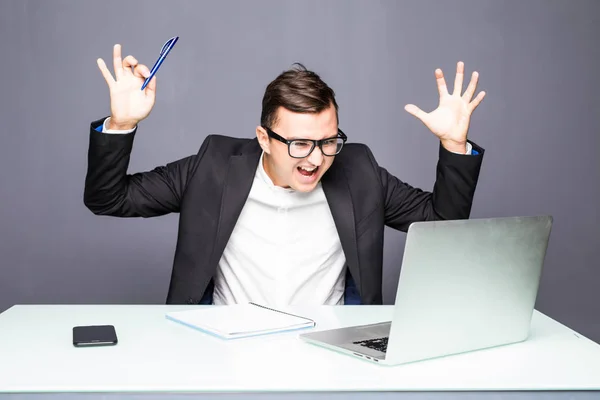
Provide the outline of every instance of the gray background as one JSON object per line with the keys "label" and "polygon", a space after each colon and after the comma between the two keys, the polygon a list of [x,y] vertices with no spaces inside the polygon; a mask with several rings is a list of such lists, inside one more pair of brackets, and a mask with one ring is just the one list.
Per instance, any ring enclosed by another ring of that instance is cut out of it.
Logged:
{"label": "gray background", "polygon": [[[145,220],[93,216],[82,204],[89,122],[109,114],[108,90],[95,62],[101,56],[110,66],[113,43],[121,43],[125,52],[152,66],[163,43],[174,34],[181,38],[158,75],[158,100],[152,115],[141,124],[129,170],[136,173],[194,153],[210,132],[251,138],[260,115],[260,103],[266,84],[297,60],[317,72],[337,91],[341,125],[352,141],[367,142],[381,164],[407,182],[429,190],[434,183],[438,140],[417,120],[403,110],[405,103],[414,103],[429,111],[436,107],[438,101],[433,71],[441,66],[452,89],[456,61],[465,60],[468,75],[475,69],[481,73],[479,89],[489,93],[472,118],[470,137],[487,151],[471,217],[551,214],[556,218],[536,308],[599,342],[600,322],[598,199],[600,195],[598,120],[600,54],[600,1],[286,1],[46,1],[0,0],[0,142],[0,312],[17,303],[165,303],[176,237],[177,215]],[[393,303],[405,235],[388,229],[386,238],[384,300]]]}

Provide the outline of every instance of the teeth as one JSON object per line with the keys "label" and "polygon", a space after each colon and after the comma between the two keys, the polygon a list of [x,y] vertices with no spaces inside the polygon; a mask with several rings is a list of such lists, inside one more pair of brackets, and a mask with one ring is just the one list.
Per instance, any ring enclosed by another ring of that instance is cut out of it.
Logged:
{"label": "teeth", "polygon": [[314,171],[317,167],[310,168],[300,167],[302,169],[308,172],[310,172]]}

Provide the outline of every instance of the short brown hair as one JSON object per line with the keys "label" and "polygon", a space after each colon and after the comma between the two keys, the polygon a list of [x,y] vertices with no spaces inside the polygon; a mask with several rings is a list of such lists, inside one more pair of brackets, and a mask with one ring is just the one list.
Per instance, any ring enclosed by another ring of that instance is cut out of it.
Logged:
{"label": "short brown hair", "polygon": [[266,88],[262,103],[261,126],[270,128],[277,122],[277,111],[280,106],[297,113],[319,113],[328,108],[333,104],[336,112],[336,118],[338,118],[338,105],[335,99],[335,93],[315,72],[307,70],[305,66],[299,63],[295,63],[293,68],[283,72],[274,80]]}

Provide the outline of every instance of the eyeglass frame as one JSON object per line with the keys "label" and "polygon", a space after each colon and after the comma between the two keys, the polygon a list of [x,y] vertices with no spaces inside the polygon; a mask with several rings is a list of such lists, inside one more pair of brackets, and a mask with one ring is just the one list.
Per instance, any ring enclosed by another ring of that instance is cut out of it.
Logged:
{"label": "eyeglass frame", "polygon": [[[337,155],[340,153],[348,138],[346,134],[342,130],[338,128],[337,135],[319,140],[307,139],[299,138],[291,140],[286,139],[267,127],[263,126],[266,131],[268,136],[281,142],[287,145],[288,149],[288,155],[293,158],[298,159],[305,158],[309,156],[314,150],[318,146],[321,152],[324,156],[332,157]],[[311,142],[312,146],[309,152],[305,156],[301,157],[296,157],[291,155],[291,144],[296,141],[300,141]],[[322,148],[323,142],[336,138],[342,138],[342,147],[339,151],[332,155],[325,154]]]}

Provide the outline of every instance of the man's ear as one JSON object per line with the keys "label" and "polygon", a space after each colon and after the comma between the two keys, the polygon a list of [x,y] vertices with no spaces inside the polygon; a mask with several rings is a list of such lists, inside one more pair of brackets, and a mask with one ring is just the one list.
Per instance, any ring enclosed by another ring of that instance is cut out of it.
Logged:
{"label": "man's ear", "polygon": [[270,154],[270,144],[269,137],[266,131],[263,127],[259,126],[257,126],[256,131],[257,138],[259,143],[261,147],[265,153]]}

